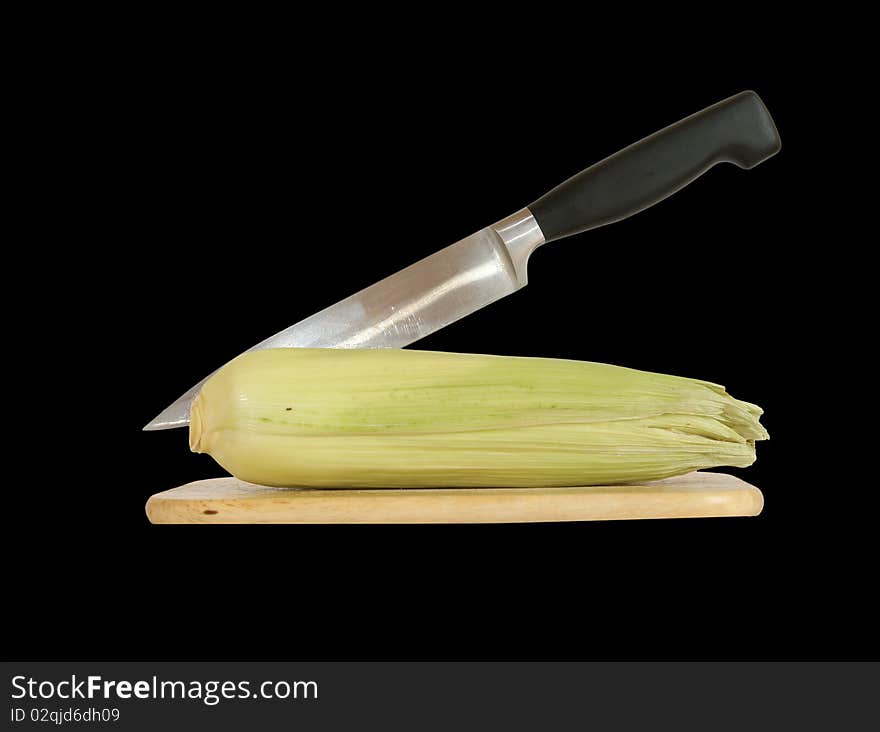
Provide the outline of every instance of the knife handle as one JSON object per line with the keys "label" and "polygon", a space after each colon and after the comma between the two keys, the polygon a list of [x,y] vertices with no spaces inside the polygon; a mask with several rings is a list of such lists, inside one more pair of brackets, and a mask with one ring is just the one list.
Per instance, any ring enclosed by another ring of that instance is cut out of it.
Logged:
{"label": "knife handle", "polygon": [[529,206],[547,241],[563,238],[623,219],[666,198],[697,178],[717,163],[730,162],[744,169],[752,168],[777,153],[782,145],[772,118],[758,95],[752,91],[744,91],[709,107],[655,133],[580,172],[546,194]]}

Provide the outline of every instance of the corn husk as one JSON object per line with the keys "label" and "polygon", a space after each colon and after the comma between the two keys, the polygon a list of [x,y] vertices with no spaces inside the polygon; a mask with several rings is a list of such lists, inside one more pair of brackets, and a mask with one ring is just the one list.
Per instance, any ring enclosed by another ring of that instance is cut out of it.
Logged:
{"label": "corn husk", "polygon": [[208,379],[192,406],[189,447],[195,452],[207,453],[233,475],[245,481],[272,486],[336,488],[453,487],[514,487],[600,485],[660,479],[703,468],[750,465],[755,459],[755,441],[769,437],[759,422],[762,409],[728,395],[723,387],[708,382],[591,362],[389,349],[273,349],[245,353]]}

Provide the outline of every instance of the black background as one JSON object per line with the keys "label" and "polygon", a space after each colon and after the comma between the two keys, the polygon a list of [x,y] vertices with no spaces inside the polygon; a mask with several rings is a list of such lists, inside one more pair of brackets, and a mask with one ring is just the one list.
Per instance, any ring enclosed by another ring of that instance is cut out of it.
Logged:
{"label": "black background", "polygon": [[[825,82],[812,67],[749,52],[750,64],[730,73],[708,57],[661,64],[649,54],[633,60],[635,72],[549,38],[512,57],[485,39],[469,39],[441,55],[407,43],[379,48],[327,44],[320,57],[271,43],[242,52],[229,40],[187,51],[155,41],[128,53],[124,37],[108,50],[79,49],[75,65],[56,64],[41,93],[49,103],[34,189],[54,204],[34,212],[26,255],[42,272],[33,307],[14,314],[29,354],[20,370],[39,387],[7,390],[25,398],[30,439],[13,447],[3,533],[9,656],[33,658],[780,658],[877,656],[869,592],[874,566],[872,537],[859,524],[870,512],[873,487],[849,483],[829,424],[840,419],[840,388],[829,372],[843,334],[830,312],[839,245],[827,244],[819,261],[810,243],[824,225],[811,200],[815,131],[825,120],[810,91]],[[541,248],[531,259],[527,288],[418,343],[419,348],[594,360],[709,379],[764,407],[771,441],[759,445],[757,464],[738,473],[765,491],[766,511],[752,519],[477,526],[151,527],[143,511],[149,494],[223,472],[209,457],[188,453],[185,430],[143,434],[139,429],[185,388],[251,344],[519,208],[580,169],[671,122],[748,87],[757,90],[774,116],[783,140],[782,153],[750,172],[720,165],[682,192],[632,219]]]}

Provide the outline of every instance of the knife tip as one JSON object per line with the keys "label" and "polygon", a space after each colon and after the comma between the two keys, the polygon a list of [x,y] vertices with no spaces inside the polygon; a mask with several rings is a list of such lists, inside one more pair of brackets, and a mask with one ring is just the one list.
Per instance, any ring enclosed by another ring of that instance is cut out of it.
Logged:
{"label": "knife tip", "polygon": [[156,417],[143,427],[141,431],[157,431],[189,426],[190,417],[190,407],[203,382],[200,382],[159,413]]}
{"label": "knife tip", "polygon": [[174,405],[160,414],[144,426],[141,430],[147,432],[164,430],[188,426],[189,422],[188,416],[176,416],[168,413],[178,411],[172,409]]}

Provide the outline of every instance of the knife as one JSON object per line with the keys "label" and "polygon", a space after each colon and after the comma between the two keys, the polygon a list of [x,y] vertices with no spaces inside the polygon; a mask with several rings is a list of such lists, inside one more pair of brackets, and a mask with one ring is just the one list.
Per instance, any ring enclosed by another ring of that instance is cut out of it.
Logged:
{"label": "knife", "polygon": [[[626,218],[666,198],[720,162],[729,162],[748,170],[780,151],[780,140],[774,122],[760,98],[753,91],[744,91],[709,107],[655,133],[571,177],[527,207],[451,245],[260,342],[249,350],[286,347],[402,348],[527,285],[528,258],[538,246]],[[187,426],[191,402],[206,379],[191,388],[144,427],[145,431]]]}

